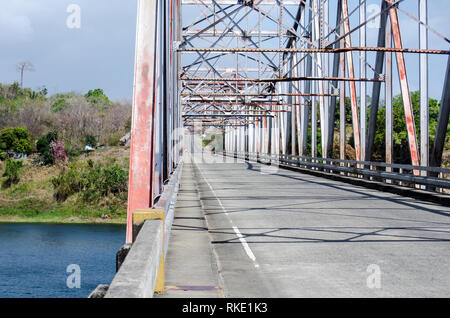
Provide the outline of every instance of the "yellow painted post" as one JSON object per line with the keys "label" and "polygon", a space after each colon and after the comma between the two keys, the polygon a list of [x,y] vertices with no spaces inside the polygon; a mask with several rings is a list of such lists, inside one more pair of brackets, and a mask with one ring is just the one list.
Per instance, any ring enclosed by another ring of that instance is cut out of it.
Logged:
{"label": "yellow painted post", "polygon": [[163,231],[162,254],[161,258],[155,286],[155,293],[160,294],[164,292],[165,284],[164,265],[165,243],[165,220],[164,215],[165,217],[164,209],[142,209],[134,211],[133,216],[133,226],[138,227],[144,224],[145,221],[150,220],[162,220],[163,226]]}

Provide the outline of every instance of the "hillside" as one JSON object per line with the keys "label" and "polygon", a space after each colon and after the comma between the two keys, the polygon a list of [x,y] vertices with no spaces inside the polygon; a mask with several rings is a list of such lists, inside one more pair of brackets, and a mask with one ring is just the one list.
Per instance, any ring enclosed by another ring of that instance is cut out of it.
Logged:
{"label": "hillside", "polygon": [[[76,223],[125,223],[127,192],[123,190],[119,193],[100,195],[85,200],[83,191],[69,195],[65,200],[57,199],[57,191],[52,181],[62,175],[70,175],[71,171],[95,170],[89,166],[98,167],[116,167],[124,176],[128,177],[129,147],[109,147],[104,150],[97,150],[89,154],[83,154],[76,158],[72,158],[67,162],[49,166],[38,166],[33,164],[33,156],[24,160],[24,166],[21,171],[19,182],[8,188],[0,186],[0,222],[21,222]],[[2,177],[5,170],[5,160],[0,165],[0,183],[4,183],[7,177]]]}

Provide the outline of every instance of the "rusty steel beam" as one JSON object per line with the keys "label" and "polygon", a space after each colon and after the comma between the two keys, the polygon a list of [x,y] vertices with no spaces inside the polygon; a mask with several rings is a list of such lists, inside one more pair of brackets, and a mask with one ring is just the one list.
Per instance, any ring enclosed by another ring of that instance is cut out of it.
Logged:
{"label": "rusty steel beam", "polygon": [[[276,78],[265,78],[263,79],[257,78],[198,78],[194,77],[190,78],[181,78],[182,81],[192,81],[200,84],[203,82],[217,82],[223,84],[227,82],[236,82],[241,83],[252,82],[269,83],[273,82],[276,83],[281,82],[304,81],[316,81],[320,83],[324,81],[335,81],[358,82],[382,82],[385,80],[382,78],[363,78],[347,77],[349,78],[341,77],[334,77],[320,76],[308,77],[298,77]],[[323,97],[328,95],[320,92],[318,96]]]}
{"label": "rusty steel beam", "polygon": [[157,73],[155,67],[155,62],[157,58],[157,49],[156,45],[157,31],[157,16],[155,13],[157,9],[157,0],[138,0],[138,7],[137,30],[136,47],[134,88],[131,143],[130,156],[130,167],[126,242],[130,244],[133,240],[132,234],[133,212],[139,209],[146,209],[152,206],[153,202],[153,188],[155,153],[155,117],[156,107],[155,103],[157,91],[156,86]]}
{"label": "rusty steel beam", "polygon": [[173,48],[173,44],[180,34],[180,13],[181,8],[179,0],[162,1],[158,0],[138,0],[136,35],[135,64],[132,115],[130,161],[127,216],[126,242],[131,243],[135,240],[133,228],[133,216],[135,211],[154,208],[158,198],[163,197],[166,183],[180,162],[183,149],[180,144],[183,138],[179,131],[182,126],[180,104],[178,73],[180,62],[178,54]]}
{"label": "rusty steel beam", "polygon": [[[326,53],[330,54],[346,52],[384,52],[405,53],[420,54],[418,53],[438,55],[446,55],[450,54],[450,50],[426,49],[404,48],[367,47],[357,47],[347,46],[343,48],[313,48],[307,49],[291,48],[271,49],[267,48],[263,49],[253,48],[189,48],[179,49],[178,52],[189,53],[203,52],[214,53],[282,53],[286,54],[291,53]],[[350,34],[350,28],[348,28],[349,32],[346,32],[348,38]]]}
{"label": "rusty steel beam", "polygon": [[238,94],[236,93],[224,93],[202,92],[198,92],[196,93],[181,93],[181,97],[190,97],[195,96],[199,97],[204,96],[213,98],[214,97],[237,97],[241,96],[246,97],[270,97],[291,96],[306,97],[329,96],[339,96],[336,94],[328,94],[306,93],[276,93],[272,94],[260,93],[249,93],[243,92]]}
{"label": "rusty steel beam", "polygon": [[207,105],[211,107],[222,106],[231,106],[252,107],[262,107],[281,106],[309,106],[310,104],[311,103],[299,104],[293,104],[287,103],[289,104],[281,103],[269,103],[263,102],[248,104],[231,103],[224,101],[222,102],[190,102],[184,103],[184,106],[188,107],[195,106],[203,106]]}
{"label": "rusty steel beam", "polygon": [[[357,160],[360,161],[361,159],[360,133],[359,124],[358,108],[356,88],[355,82],[350,82],[350,94],[351,98],[352,114],[353,128],[356,156]],[[348,34],[350,30],[350,26],[348,4],[347,0],[342,0],[342,11],[344,22],[343,24],[344,28],[344,33]],[[347,55],[347,62],[348,74],[351,79],[355,77],[353,58],[352,52],[348,50]],[[345,47],[351,47],[351,39],[350,34],[345,37]]]}
{"label": "rusty steel beam", "polygon": [[[418,146],[415,125],[414,116],[408,81],[406,66],[404,56],[402,52],[397,52],[396,55],[398,71],[400,79],[400,83],[402,94],[408,135],[408,139],[410,150],[412,165],[419,166],[420,162]],[[402,48],[403,46],[397,11],[395,7],[392,7],[389,11],[392,28],[392,34],[394,42],[394,46],[397,48]],[[387,0],[387,2],[394,4],[396,0]],[[415,173],[419,173],[419,171],[415,171]]]}
{"label": "rusty steel beam", "polygon": [[214,112],[224,112],[228,113],[239,112],[263,112],[278,113],[280,112],[285,113],[292,112],[288,110],[277,110],[271,109],[267,110],[263,109],[241,109],[237,110],[227,109],[194,109],[192,110],[187,110],[186,113],[195,113]]}

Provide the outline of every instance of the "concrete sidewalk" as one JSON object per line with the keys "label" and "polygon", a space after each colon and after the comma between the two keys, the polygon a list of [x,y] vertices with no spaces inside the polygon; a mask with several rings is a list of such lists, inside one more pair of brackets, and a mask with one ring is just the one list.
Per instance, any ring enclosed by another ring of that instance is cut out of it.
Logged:
{"label": "concrete sidewalk", "polygon": [[164,293],[160,295],[155,295],[155,298],[216,298],[223,297],[222,291],[219,286],[216,260],[211,247],[211,243],[200,201],[198,193],[193,170],[192,165],[186,163],[184,166],[175,214],[168,251],[166,256],[165,267],[166,288]]}

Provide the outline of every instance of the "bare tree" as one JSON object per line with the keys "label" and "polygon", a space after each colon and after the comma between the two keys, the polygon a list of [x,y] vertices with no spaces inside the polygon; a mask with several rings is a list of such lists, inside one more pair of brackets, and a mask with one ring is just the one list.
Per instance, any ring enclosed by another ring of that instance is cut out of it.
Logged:
{"label": "bare tree", "polygon": [[34,66],[33,64],[27,61],[23,61],[19,63],[16,66],[17,71],[20,72],[21,78],[21,88],[23,88],[23,76],[25,71],[35,72]]}

